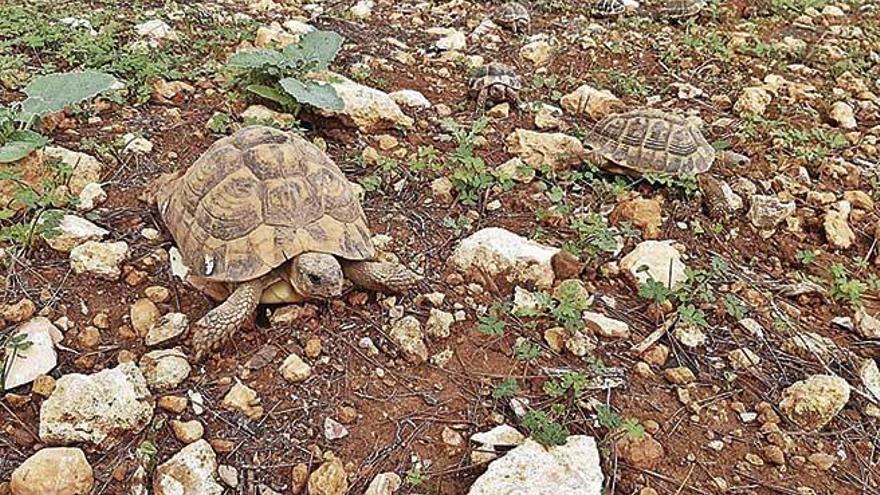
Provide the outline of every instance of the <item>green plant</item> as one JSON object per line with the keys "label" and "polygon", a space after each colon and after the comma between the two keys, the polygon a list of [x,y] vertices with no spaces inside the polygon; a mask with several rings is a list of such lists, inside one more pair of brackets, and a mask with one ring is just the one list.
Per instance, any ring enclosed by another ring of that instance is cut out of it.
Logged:
{"label": "green plant", "polygon": [[9,106],[0,106],[0,163],[10,163],[20,160],[35,150],[44,146],[49,142],[45,137],[31,129],[37,119],[44,114],[61,111],[66,107],[92,98],[112,88],[118,82],[113,76],[92,70],[78,72],[50,74],[36,78],[23,89],[27,99]]}
{"label": "green plant", "polygon": [[833,263],[829,269],[832,281],[830,292],[833,299],[839,301],[845,301],[854,306],[860,305],[862,300],[863,294],[867,287],[865,283],[857,279],[851,278],[848,270],[841,263]]}
{"label": "green plant", "polygon": [[450,171],[449,178],[458,193],[458,198],[463,204],[472,205],[477,203],[483,193],[491,187],[498,183],[507,188],[511,187],[512,183],[500,182],[491,172],[483,159],[474,153],[475,140],[487,128],[489,120],[483,116],[471,124],[470,128],[465,128],[449,118],[441,123],[443,128],[450,133],[457,146],[445,164]]}
{"label": "green plant", "polygon": [[706,31],[698,33],[693,33],[690,31],[686,31],[683,36],[682,41],[682,45],[692,50],[702,53],[706,53],[716,57],[723,61],[729,61],[733,54],[726,41],[718,32]]}
{"label": "green plant", "polygon": [[217,112],[207,121],[207,128],[211,131],[218,134],[225,134],[231,126],[233,122],[232,117],[228,113],[222,112]]}
{"label": "green plant", "polygon": [[586,254],[592,257],[605,253],[613,253],[620,249],[623,238],[633,235],[632,231],[619,227],[611,226],[607,218],[599,213],[592,212],[584,214],[572,216],[569,225],[577,236],[577,240],[566,245],[566,249],[575,254]]}
{"label": "green plant", "polygon": [[340,110],[345,106],[332,85],[307,78],[307,73],[326,70],[335,58],[342,46],[344,39],[341,35],[330,31],[315,31],[302,36],[298,43],[288,45],[279,50],[263,48],[239,51],[230,58],[226,66],[232,71],[234,79],[248,91],[263,98],[276,102],[286,109],[296,113],[305,104],[328,110]]}
{"label": "green plant", "polygon": [[736,296],[732,294],[724,294],[723,302],[726,312],[737,321],[742,320],[746,316],[748,309],[742,301]]}
{"label": "green plant", "polygon": [[683,323],[699,326],[706,327],[709,327],[705,314],[701,309],[697,308],[692,304],[684,304],[679,309],[679,315]]}
{"label": "green plant", "polygon": [[522,340],[514,349],[517,360],[529,362],[538,359],[541,354],[541,346],[530,340]]}
{"label": "green plant", "polygon": [[[219,20],[211,20],[192,30],[183,25],[177,30],[178,40],[165,40],[159,47],[150,47],[131,39],[131,25],[125,20],[132,15],[119,16],[116,9],[97,8],[84,11],[82,2],[66,2],[62,4],[41,2],[6,2],[0,5],[0,52],[22,54],[21,62],[14,60],[9,63],[10,69],[3,70],[6,64],[0,59],[0,81],[17,87],[26,81],[27,73],[14,69],[18,63],[28,64],[28,72],[43,73],[54,71],[60,67],[72,69],[87,68],[104,71],[125,80],[129,95],[138,102],[147,101],[151,96],[153,83],[160,78],[168,79],[195,78],[213,74],[216,64],[214,60],[227,50],[226,44],[231,45],[248,37],[255,28],[254,21],[236,21],[234,25],[225,25]],[[72,16],[88,22],[90,26],[70,26],[58,21],[66,16]],[[137,10],[137,5],[125,7]],[[177,21],[184,25],[188,19]]]}
{"label": "green plant", "polygon": [[523,419],[522,426],[528,430],[531,437],[536,441],[545,446],[552,446],[565,444],[570,434],[567,428],[545,412],[539,411],[529,411]]}
{"label": "green plant", "polygon": [[477,329],[480,332],[490,336],[500,336],[504,335],[506,327],[506,322],[493,315],[484,315],[479,318]]}
{"label": "green plant", "polygon": [[608,72],[608,81],[616,93],[631,96],[646,96],[650,93],[651,89],[646,83],[644,78],[640,75],[634,72],[622,72],[615,70]]}
{"label": "green plant", "polygon": [[811,8],[820,10],[828,3],[824,0],[769,0],[766,5],[771,14],[782,16],[794,16],[802,14],[806,10]]}
{"label": "green plant", "polygon": [[407,485],[415,487],[421,485],[427,478],[422,471],[423,469],[421,462],[415,462],[412,466],[407,472],[405,476],[404,481]]}
{"label": "green plant", "polygon": [[561,376],[548,380],[543,387],[543,391],[548,394],[551,398],[559,398],[565,396],[570,391],[575,398],[580,397],[586,390],[587,385],[589,381],[587,376],[578,372],[567,372]]}
{"label": "green plant", "polygon": [[828,156],[833,152],[844,148],[849,144],[842,134],[824,129],[820,127],[814,127],[807,129],[802,129],[794,127],[789,124],[756,117],[752,117],[755,125],[768,129],[774,140],[783,151],[810,161],[817,160]]}
{"label": "green plant", "polygon": [[441,164],[437,151],[434,147],[429,145],[430,146],[419,146],[415,157],[411,158],[407,165],[409,169],[414,172],[419,172],[427,170],[436,171],[440,170]]}
{"label": "green plant", "polygon": [[0,369],[0,392],[6,390],[7,377],[12,365],[17,357],[30,348],[34,344],[28,338],[27,333],[20,333],[15,335],[8,335],[3,345],[4,357],[3,365]]}
{"label": "green plant", "polygon": [[577,279],[562,282],[552,296],[545,292],[541,292],[533,294],[537,303],[536,308],[523,308],[516,311],[516,316],[529,317],[549,316],[565,328],[572,331],[581,330],[584,326],[582,314],[590,305],[590,301],[585,297],[585,293]]}
{"label": "green plant", "polygon": [[366,192],[374,192],[380,190],[382,186],[383,182],[382,177],[377,175],[370,175],[364,177],[359,180],[359,184],[363,187]]}
{"label": "green plant", "polygon": [[12,244],[26,250],[36,238],[51,238],[57,235],[63,212],[59,208],[71,205],[75,202],[75,197],[58,192],[58,186],[67,182],[71,172],[70,168],[60,162],[47,161],[46,165],[53,172],[38,184],[31,184],[22,180],[20,171],[14,169],[0,170],[0,181],[6,181],[12,184],[12,199],[13,203],[0,208],[0,243]]}
{"label": "green plant", "polygon": [[609,405],[604,404],[600,404],[595,407],[597,419],[600,425],[608,430],[614,435],[622,433],[624,435],[632,439],[639,439],[645,436],[644,426],[635,418],[624,418],[619,414]]}
{"label": "green plant", "polygon": [[9,89],[16,88],[26,80],[26,74],[24,70],[26,64],[27,58],[20,54],[0,54],[0,85]]}
{"label": "green plant", "polygon": [[680,174],[646,173],[642,175],[649,184],[663,186],[680,192],[686,198],[693,198],[699,190],[699,186],[694,175],[690,174]]}
{"label": "green plant", "polygon": [[672,295],[672,290],[668,288],[666,284],[651,278],[650,278],[638,287],[638,296],[656,303],[662,303],[670,299]]}
{"label": "green plant", "polygon": [[510,377],[505,379],[494,387],[491,394],[493,399],[500,399],[515,396],[519,391],[519,387],[515,379]]}
{"label": "green plant", "polygon": [[143,440],[138,446],[135,453],[141,464],[147,472],[151,472],[155,467],[157,463],[159,450],[151,440]]}
{"label": "green plant", "polygon": [[554,297],[555,301],[547,307],[548,312],[555,320],[563,325],[567,330],[580,330],[583,326],[582,312],[589,307],[590,301],[585,297],[585,293],[580,283],[575,280],[569,280],[562,283],[554,293]]}
{"label": "green plant", "polygon": [[813,263],[817,258],[816,253],[811,250],[799,250],[796,254],[796,258],[801,264],[808,265]]}

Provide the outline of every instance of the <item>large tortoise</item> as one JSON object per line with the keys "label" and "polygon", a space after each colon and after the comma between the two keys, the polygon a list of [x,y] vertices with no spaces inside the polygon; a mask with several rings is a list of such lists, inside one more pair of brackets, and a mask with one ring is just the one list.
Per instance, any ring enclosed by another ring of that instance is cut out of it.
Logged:
{"label": "large tortoise", "polygon": [[332,298],[342,293],[345,277],[359,287],[390,292],[404,291],[421,278],[399,263],[374,261],[376,255],[363,211],[353,188],[338,167],[321,150],[297,135],[262,126],[250,126],[216,142],[183,174],[165,176],[157,182],[155,196],[161,216],[179,248],[184,262],[191,269],[190,281],[215,296],[229,295],[225,301],[196,322],[193,332],[193,345],[197,361],[237,330],[260,303],[288,303],[313,298]]}
{"label": "large tortoise", "polygon": [[593,158],[598,161],[609,161],[621,168],[609,167],[614,170],[629,173],[699,174],[709,170],[717,158],[726,164],[743,165],[750,163],[749,157],[730,151],[718,152],[709,144],[696,124],[676,114],[654,109],[640,109],[628,112],[609,115],[600,121],[585,134],[584,142],[593,148]]}

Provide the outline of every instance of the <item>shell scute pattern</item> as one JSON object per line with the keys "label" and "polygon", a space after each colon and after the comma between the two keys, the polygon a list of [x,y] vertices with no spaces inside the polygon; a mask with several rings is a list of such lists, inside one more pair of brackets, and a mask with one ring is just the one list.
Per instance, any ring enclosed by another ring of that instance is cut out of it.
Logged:
{"label": "shell scute pattern", "polygon": [[622,0],[598,0],[593,3],[591,11],[594,16],[605,17],[610,17],[622,14],[626,8]]}
{"label": "shell scute pattern", "polygon": [[707,6],[706,0],[660,0],[654,7],[655,14],[659,17],[670,19],[681,19],[697,15]]}
{"label": "shell scute pattern", "polygon": [[363,211],[350,184],[335,164],[321,151],[303,138],[266,127],[253,126],[217,141],[171,187],[160,211],[179,247],[185,262],[198,275],[212,280],[233,282],[250,280],[265,274],[302,252],[323,252],[354,260],[370,259],[375,255]]}
{"label": "shell scute pattern", "polygon": [[260,197],[262,188],[260,182],[249,169],[243,167],[228,175],[218,184],[201,196],[194,212],[195,222],[205,228],[214,237],[221,240],[228,241],[247,235],[263,221]]}
{"label": "shell scute pattern", "polygon": [[496,9],[494,14],[495,22],[501,26],[517,32],[521,30],[525,31],[529,29],[531,18],[528,9],[522,4],[518,2],[507,2]]}
{"label": "shell scute pattern", "polygon": [[294,228],[318,220],[324,213],[320,201],[315,201],[319,191],[305,177],[299,176],[265,181],[263,185],[265,189],[262,208],[265,222],[273,226]]}
{"label": "shell scute pattern", "polygon": [[521,89],[521,82],[514,69],[506,65],[499,63],[492,63],[476,68],[472,74],[471,79],[471,85],[472,89],[479,89],[484,86],[497,83],[501,83],[513,87],[517,89]]}
{"label": "shell scute pattern", "polygon": [[687,173],[699,173],[707,171],[715,160],[715,149],[707,142],[698,128],[683,118],[676,115],[656,110],[637,110],[630,112],[612,115],[602,120],[587,134],[586,142],[605,158],[620,166],[641,172]]}
{"label": "shell scute pattern", "polygon": [[469,92],[471,96],[476,98],[478,109],[482,109],[485,104],[489,102],[497,103],[505,101],[518,102],[518,94],[522,87],[522,82],[511,67],[498,63],[490,63],[476,69],[471,75],[469,82]]}

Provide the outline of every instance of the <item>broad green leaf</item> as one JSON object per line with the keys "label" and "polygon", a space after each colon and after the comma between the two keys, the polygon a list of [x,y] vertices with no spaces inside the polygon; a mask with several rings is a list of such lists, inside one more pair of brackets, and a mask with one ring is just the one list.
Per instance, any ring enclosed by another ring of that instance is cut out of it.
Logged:
{"label": "broad green leaf", "polygon": [[284,56],[290,61],[298,64],[309,65],[311,70],[325,70],[335,58],[340,50],[345,39],[336,32],[328,31],[314,31],[301,36],[299,43],[295,44],[289,45],[283,49]]}
{"label": "broad green leaf", "polygon": [[67,106],[87,100],[109,90],[118,83],[117,79],[111,75],[93,70],[86,70],[80,72],[58,73],[37,77],[22,90],[29,96],[22,102],[20,111],[16,119],[23,122],[30,122],[33,117],[62,110]]}
{"label": "broad green leaf", "polygon": [[0,146],[0,163],[10,163],[15,162],[25,157],[37,149],[43,146],[43,144],[31,141],[10,141]]}
{"label": "broad green leaf", "polygon": [[273,87],[262,85],[250,85],[246,89],[250,92],[268,100],[273,101],[285,107],[289,107],[296,104],[296,100],[289,95]]}
{"label": "broad green leaf", "polygon": [[253,49],[251,50],[242,50],[232,55],[228,60],[227,65],[237,68],[248,69],[260,69],[266,66],[277,66],[285,64],[285,57],[279,52],[275,50],[265,49]]}
{"label": "broad green leaf", "polygon": [[18,130],[14,131],[9,135],[8,140],[11,141],[27,142],[36,144],[41,147],[48,144],[48,139],[39,133],[34,131],[25,129],[26,130]]}
{"label": "broad green leaf", "polygon": [[296,99],[300,104],[308,104],[318,108],[329,110],[340,111],[344,108],[344,102],[337,94],[332,85],[310,81],[304,83],[294,78],[285,78],[280,81],[281,86],[285,91]]}

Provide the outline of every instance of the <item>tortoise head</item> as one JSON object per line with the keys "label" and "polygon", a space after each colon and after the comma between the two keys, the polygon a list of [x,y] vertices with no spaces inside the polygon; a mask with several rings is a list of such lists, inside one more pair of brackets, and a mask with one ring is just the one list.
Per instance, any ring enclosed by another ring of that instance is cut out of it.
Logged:
{"label": "tortoise head", "polygon": [[725,165],[734,166],[747,166],[751,163],[751,159],[744,155],[729,150],[725,150],[718,153],[718,157],[721,163]]}
{"label": "tortoise head", "polygon": [[289,280],[296,292],[307,298],[327,299],[339,296],[342,292],[344,277],[340,263],[335,256],[329,254],[309,252],[298,255],[290,263]]}

